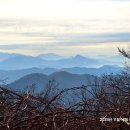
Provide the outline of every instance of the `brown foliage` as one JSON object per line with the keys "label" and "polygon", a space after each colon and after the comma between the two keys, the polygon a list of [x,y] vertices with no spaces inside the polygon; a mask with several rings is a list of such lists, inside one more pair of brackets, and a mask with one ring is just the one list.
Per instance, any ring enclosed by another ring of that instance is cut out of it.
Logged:
{"label": "brown foliage", "polygon": [[[44,91],[39,94],[36,94],[32,91],[28,89],[23,92],[16,92],[5,87],[0,87],[0,130],[101,130],[114,129],[125,130],[130,129],[129,122],[122,121],[118,122],[114,121],[114,118],[129,118],[130,112],[130,90],[129,79],[125,73],[124,77],[121,75],[115,76],[111,75],[107,76],[103,76],[101,82],[95,82],[95,84],[86,86],[76,87],[65,89],[60,91],[53,88],[54,84],[49,83]],[[102,117],[106,118],[110,118],[113,120],[110,122],[101,122],[100,119]]]}

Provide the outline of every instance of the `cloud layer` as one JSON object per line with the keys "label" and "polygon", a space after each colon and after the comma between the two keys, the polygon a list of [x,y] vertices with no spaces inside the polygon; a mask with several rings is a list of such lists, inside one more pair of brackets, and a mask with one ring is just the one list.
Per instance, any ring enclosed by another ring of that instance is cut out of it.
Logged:
{"label": "cloud layer", "polygon": [[[108,0],[95,0],[91,1],[87,0],[70,0],[54,0],[56,1],[48,0],[27,0],[29,1],[21,0],[14,0],[11,2],[8,0],[0,0],[0,51],[6,52],[7,51],[12,52],[27,53],[34,54],[52,52],[66,54],[74,54],[76,49],[78,49],[77,53],[82,53],[98,55],[98,53],[107,54],[109,55],[109,52],[114,55],[118,46],[125,47],[129,45],[130,39],[130,5],[129,1],[122,2],[121,0],[116,1]],[[103,52],[101,51],[104,49],[109,51]]]}

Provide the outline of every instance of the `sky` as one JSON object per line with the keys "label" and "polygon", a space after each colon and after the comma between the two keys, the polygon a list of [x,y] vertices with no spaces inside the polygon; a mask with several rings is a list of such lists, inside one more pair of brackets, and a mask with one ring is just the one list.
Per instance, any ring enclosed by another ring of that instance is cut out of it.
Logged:
{"label": "sky", "polygon": [[55,53],[63,55],[72,55],[79,54],[91,56],[95,56],[99,55],[110,56],[118,54],[117,48],[128,48],[130,44],[130,0],[0,0],[0,52],[18,53],[22,54],[37,55],[43,53]]}

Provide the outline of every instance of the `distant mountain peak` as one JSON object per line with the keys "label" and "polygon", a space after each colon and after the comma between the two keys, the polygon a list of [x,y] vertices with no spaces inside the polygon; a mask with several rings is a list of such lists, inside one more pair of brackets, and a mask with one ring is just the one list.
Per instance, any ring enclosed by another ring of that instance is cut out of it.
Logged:
{"label": "distant mountain peak", "polygon": [[53,56],[51,55],[56,56],[60,56],[58,54],[54,53],[48,53],[44,54],[39,54],[43,56],[43,55],[46,56],[46,55],[49,56]]}
{"label": "distant mountain peak", "polygon": [[87,58],[83,56],[78,54],[79,55],[77,55],[73,58],[80,59],[85,59]]}
{"label": "distant mountain peak", "polygon": [[46,54],[41,54],[37,57],[39,57],[46,60],[58,60],[63,58],[64,57],[55,53],[48,53]]}

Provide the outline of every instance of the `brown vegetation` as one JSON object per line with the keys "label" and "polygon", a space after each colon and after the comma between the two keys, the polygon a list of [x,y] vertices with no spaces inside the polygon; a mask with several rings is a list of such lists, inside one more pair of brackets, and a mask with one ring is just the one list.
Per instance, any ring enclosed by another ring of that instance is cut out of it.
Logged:
{"label": "brown vegetation", "polygon": [[[29,89],[23,92],[16,92],[12,90],[8,89],[4,87],[0,87],[0,130],[18,130],[16,129],[23,130],[95,130],[102,129],[100,130],[115,129],[124,130],[130,129],[129,122],[122,121],[118,122],[114,121],[114,118],[129,118],[130,110],[130,85],[126,82],[129,82],[129,77],[125,74],[116,76],[112,75],[107,76],[103,76],[99,83],[96,81],[94,85],[88,86],[75,87],[67,89],[61,90],[61,91],[54,89],[54,84],[50,82],[44,91],[39,94],[34,93],[33,89],[29,90]],[[111,122],[100,121],[100,118],[104,118],[112,118]]]}

